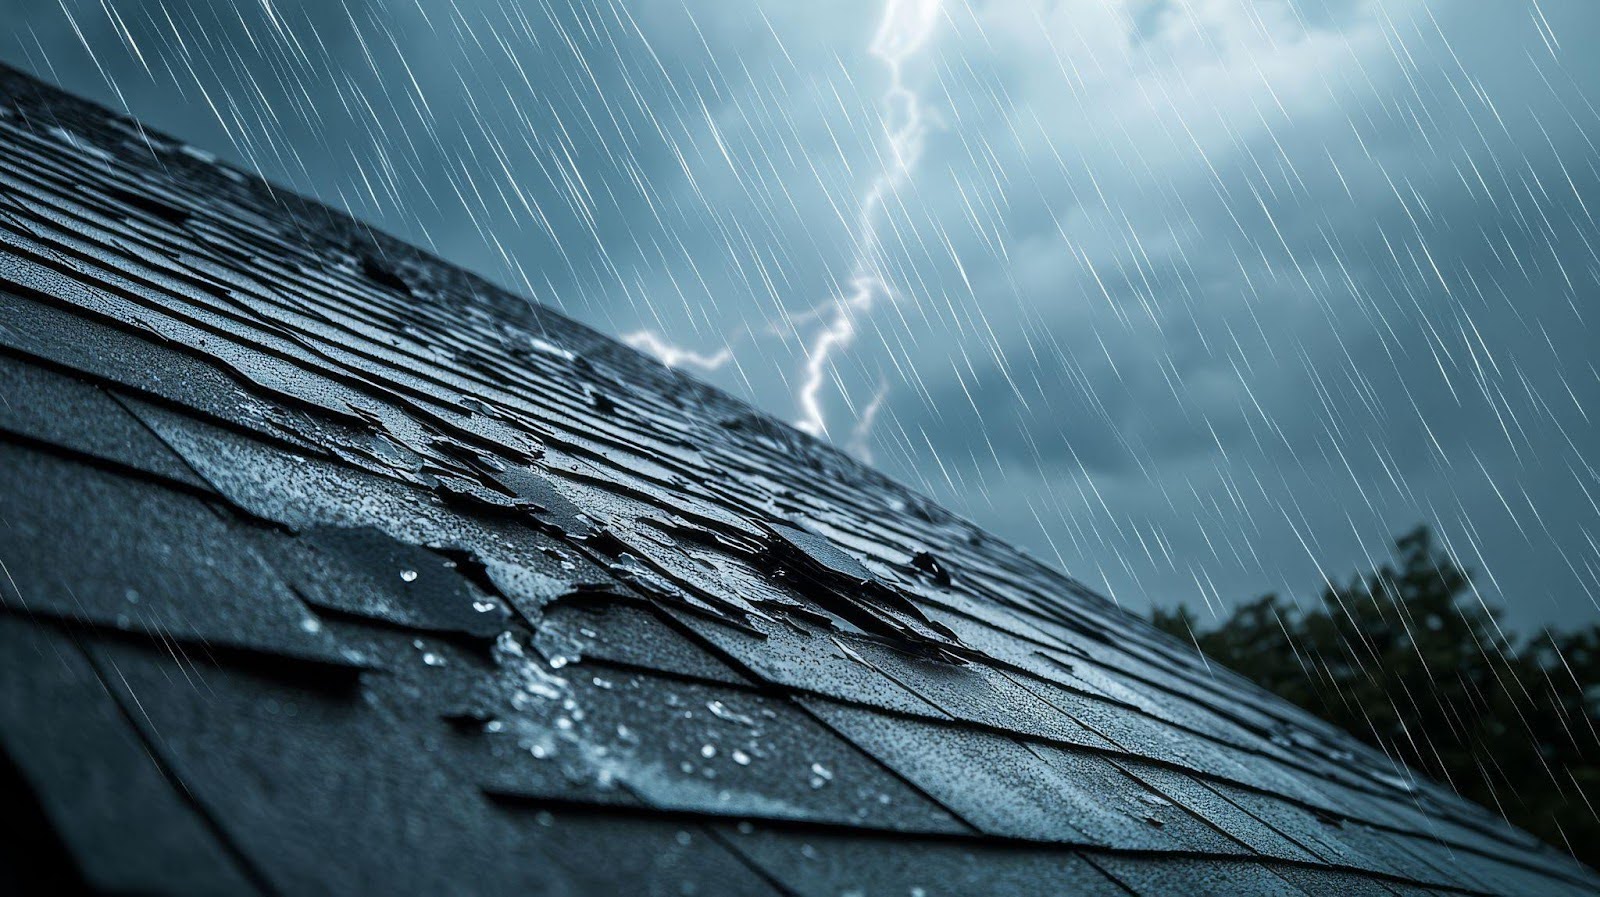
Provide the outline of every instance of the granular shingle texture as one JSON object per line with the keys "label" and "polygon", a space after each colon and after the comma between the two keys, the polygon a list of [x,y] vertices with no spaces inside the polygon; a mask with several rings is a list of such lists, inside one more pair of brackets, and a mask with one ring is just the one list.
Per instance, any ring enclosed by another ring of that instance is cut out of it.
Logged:
{"label": "granular shingle texture", "polygon": [[0,564],[0,886],[152,893],[884,894],[1593,894],[1591,871],[1169,639],[1080,585],[827,446],[567,319],[130,121],[7,70],[0,71]]}

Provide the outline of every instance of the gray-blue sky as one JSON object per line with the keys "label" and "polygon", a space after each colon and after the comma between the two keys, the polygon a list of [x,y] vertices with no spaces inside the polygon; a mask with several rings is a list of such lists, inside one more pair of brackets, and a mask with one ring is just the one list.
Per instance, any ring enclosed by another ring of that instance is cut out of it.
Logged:
{"label": "gray-blue sky", "polygon": [[[1422,0],[944,0],[932,39],[903,73],[930,118],[915,169],[878,215],[881,265],[895,296],[856,318],[856,341],[833,356],[823,397],[831,436],[846,443],[868,402],[887,387],[868,445],[886,469],[1130,604],[1237,600],[1275,589],[1303,595],[1377,557],[1395,533],[1429,520],[1518,625],[1593,620],[1600,586],[1600,481],[1593,468],[1600,383],[1590,322],[1600,276],[1597,161],[1600,7],[1585,0],[1427,3]],[[369,220],[614,334],[649,329],[685,348],[734,359],[704,376],[791,420],[807,348],[860,253],[859,205],[885,167],[884,66],[868,52],[882,8],[857,2],[623,3],[606,0],[241,3],[11,0],[0,56]]]}

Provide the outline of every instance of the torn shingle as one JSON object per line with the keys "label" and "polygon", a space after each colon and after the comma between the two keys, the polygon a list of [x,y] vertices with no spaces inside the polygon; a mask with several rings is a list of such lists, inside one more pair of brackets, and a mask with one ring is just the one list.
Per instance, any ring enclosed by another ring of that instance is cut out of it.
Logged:
{"label": "torn shingle", "polygon": [[460,568],[462,563],[442,553],[402,542],[372,527],[335,528],[320,527],[301,534],[296,545],[283,544],[279,551],[298,550],[294,556],[284,558],[278,565],[297,592],[309,603],[319,608],[383,620],[399,626],[490,640],[504,630],[510,613],[500,600],[475,586]]}

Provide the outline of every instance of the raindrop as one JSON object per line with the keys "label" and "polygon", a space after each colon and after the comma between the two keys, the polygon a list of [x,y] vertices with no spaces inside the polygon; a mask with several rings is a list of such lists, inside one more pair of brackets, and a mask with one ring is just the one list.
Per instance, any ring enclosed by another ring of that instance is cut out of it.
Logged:
{"label": "raindrop", "polygon": [[716,716],[724,720],[751,727],[755,725],[754,721],[751,717],[733,710],[719,700],[712,700],[707,703],[708,709]]}
{"label": "raindrop", "polygon": [[821,789],[833,780],[833,773],[829,768],[819,763],[813,763],[811,766],[810,787],[813,789]]}

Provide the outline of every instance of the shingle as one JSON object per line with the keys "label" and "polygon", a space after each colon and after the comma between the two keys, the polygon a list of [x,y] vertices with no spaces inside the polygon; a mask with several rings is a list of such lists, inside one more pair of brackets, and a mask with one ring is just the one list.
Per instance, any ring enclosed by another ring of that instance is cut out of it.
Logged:
{"label": "shingle", "polygon": [[106,460],[203,490],[206,485],[168,448],[108,394],[89,383],[48,370],[36,364],[0,355],[0,431]]}
{"label": "shingle", "polygon": [[1229,862],[1188,858],[1161,858],[1115,855],[1094,855],[1089,860],[1138,896],[1183,894],[1187,897],[1305,897],[1306,893],[1265,866],[1247,862]]}
{"label": "shingle", "polygon": [[1185,851],[1223,856],[1251,854],[1250,849],[1123,770],[1107,758],[1087,752],[1040,744],[1029,744],[1030,750],[1044,758],[1062,777],[1061,791],[1073,793],[1078,812],[1078,825],[1102,843],[1121,849],[1146,849]]}
{"label": "shingle", "polygon": [[694,679],[716,681],[734,685],[749,685],[749,681],[716,657],[709,649],[691,641],[641,602],[601,592],[579,593],[545,607],[539,622],[534,644],[548,657],[597,660]]}
{"label": "shingle", "polygon": [[983,664],[956,665],[904,653],[864,640],[851,640],[848,647],[890,678],[951,717],[1024,735],[1095,747],[1112,747],[1111,742],[1045,702],[1002,672]]}
{"label": "shingle", "polygon": [[525,525],[499,520],[485,520],[463,513],[432,494],[400,480],[320,457],[304,457],[239,431],[210,424],[143,402],[129,401],[129,407],[224,498],[245,513],[298,531],[322,527],[376,527],[410,544],[432,544],[474,551],[482,562],[499,559],[509,563],[534,564],[553,543]]}
{"label": "shingle", "polygon": [[1083,804],[1084,793],[1068,787],[1054,768],[1019,742],[1006,737],[950,725],[940,725],[819,699],[803,699],[802,703],[835,730],[971,825],[992,836],[1082,844],[1106,844],[1083,826],[1096,810]]}
{"label": "shingle", "polygon": [[287,893],[471,893],[558,890],[572,879],[564,861],[539,845],[536,836],[507,824],[500,812],[436,757],[438,736],[406,727],[352,694],[313,690],[252,673],[196,663],[181,676],[170,655],[142,646],[102,643],[90,648],[95,659],[118,673],[108,685],[163,761],[174,770],[202,808],[261,870],[273,889]]}
{"label": "shingle", "polygon": [[[788,820],[891,830],[962,832],[966,827],[787,701],[707,683],[661,681],[640,673],[577,665],[535,673],[552,691],[538,699],[503,701],[493,717],[499,726],[487,739],[531,739],[536,756],[524,749],[525,766],[550,761],[568,765],[572,775],[622,787],[656,809],[713,815]],[[515,773],[504,769],[486,786],[501,794],[519,794]]]}
{"label": "shingle", "polygon": [[1140,761],[1118,760],[1116,765],[1166,798],[1182,806],[1258,854],[1275,859],[1295,861],[1314,861],[1316,856],[1220,795],[1205,782],[1172,768]]}
{"label": "shingle", "polygon": [[737,666],[759,681],[901,712],[939,718],[947,715],[852,654],[847,644],[820,634],[798,631],[792,625],[751,619],[746,627],[735,627],[691,613],[669,610],[677,621],[723,653]]}
{"label": "shingle", "polygon": [[0,443],[0,467],[8,473],[0,482],[0,538],[10,576],[0,581],[0,603],[18,612],[40,614],[204,646],[242,649],[338,666],[351,663],[314,617],[254,552],[248,532],[199,499],[14,445]]}
{"label": "shingle", "polygon": [[[99,675],[72,640],[47,624],[0,611],[0,747],[32,791],[46,818],[21,820],[19,824],[36,827],[47,823],[67,846],[85,883],[96,889],[121,893],[252,894],[257,889],[210,829],[206,819],[183,799],[107,692]],[[16,815],[24,807],[14,794],[3,812]]]}
{"label": "shingle", "polygon": [[[1346,872],[1314,869],[1300,866],[1274,866],[1273,873],[1308,895],[1338,895],[1342,897],[1395,897],[1394,883]],[[1410,897],[1421,897],[1418,893]]]}
{"label": "shingle", "polygon": [[718,829],[726,843],[796,894],[806,897],[837,897],[848,894],[872,897],[957,897],[961,895],[988,894],[1015,897],[1126,897],[1127,892],[1083,858],[1068,851],[994,847],[948,841],[936,842],[819,832],[788,832],[756,827]]}
{"label": "shingle", "polygon": [[460,563],[444,554],[400,541],[373,527],[319,527],[301,534],[295,539],[275,540],[272,549],[288,582],[306,601],[319,608],[384,620],[403,627],[491,639],[503,631],[510,614],[503,602],[474,585],[460,568]]}
{"label": "shingle", "polygon": [[[570,893],[603,895],[637,893],[702,897],[777,897],[786,893],[733,853],[722,839],[697,826],[652,819],[638,819],[620,815],[595,815],[567,808],[553,810],[510,810],[506,814],[517,828],[533,833],[543,849],[564,859]],[[540,881],[532,893],[554,890],[550,881]]]}
{"label": "shingle", "polygon": [[[252,398],[215,366],[131,333],[18,295],[0,283],[0,318],[7,326],[0,327],[0,344],[22,355],[37,357],[97,379],[125,386],[129,391],[158,396],[214,416],[247,425],[260,425],[268,415],[268,404]],[[8,257],[0,251],[0,281],[6,280]]]}

